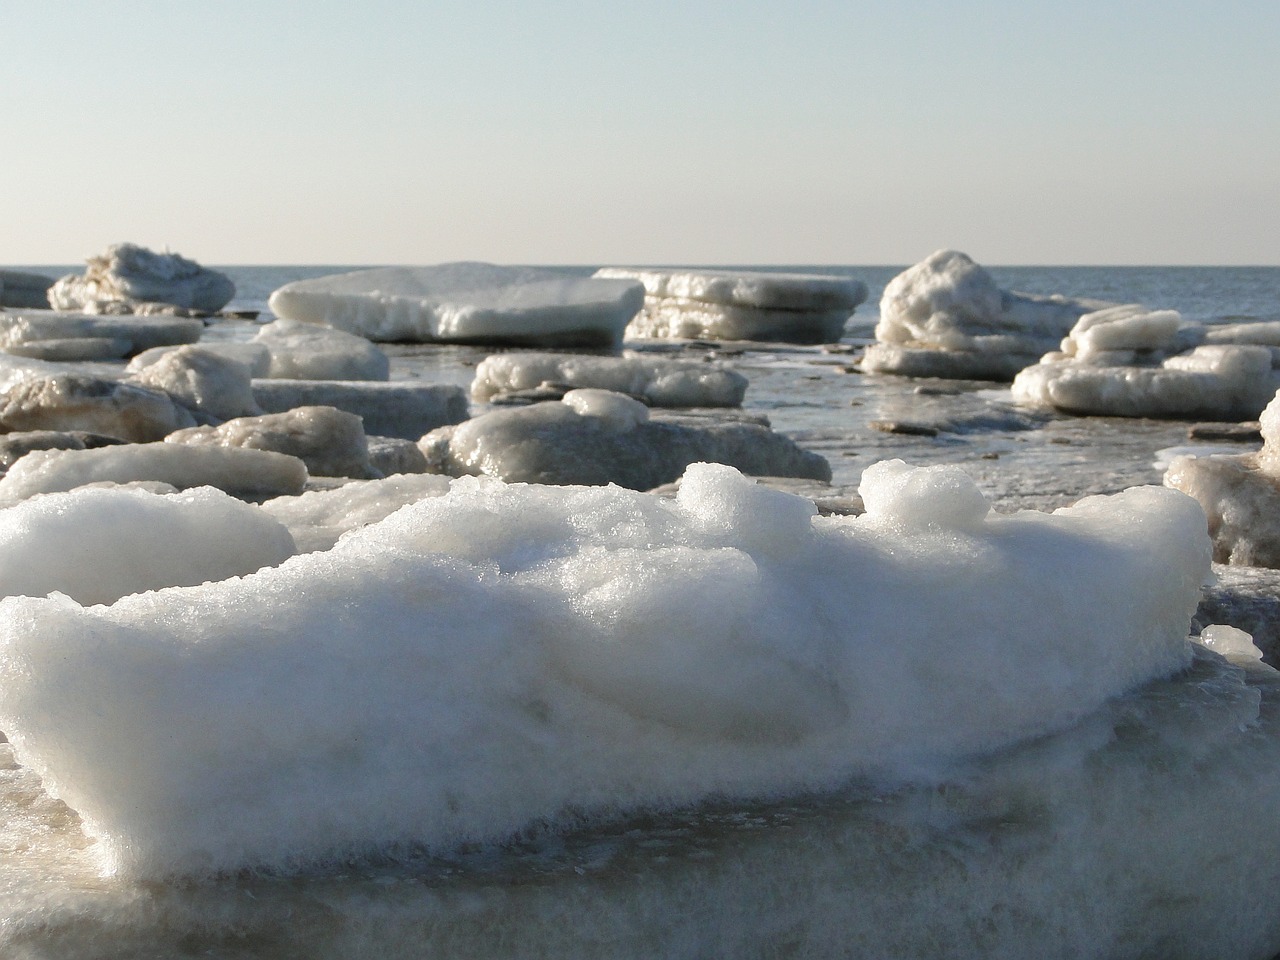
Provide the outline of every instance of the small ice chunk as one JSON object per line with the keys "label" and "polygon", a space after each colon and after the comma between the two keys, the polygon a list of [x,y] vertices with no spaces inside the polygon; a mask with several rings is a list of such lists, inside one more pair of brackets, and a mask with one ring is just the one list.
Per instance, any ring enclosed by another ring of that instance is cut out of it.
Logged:
{"label": "small ice chunk", "polygon": [[642,403],[630,397],[608,390],[582,388],[568,391],[561,401],[581,416],[598,418],[618,432],[624,432],[649,420],[649,409]]}
{"label": "small ice chunk", "polygon": [[462,342],[544,346],[617,346],[624,328],[643,303],[643,287],[631,281],[581,278],[546,270],[465,262],[428,267],[389,267],[300,281],[285,285],[271,295],[269,307],[280,318],[321,324],[378,341]]}
{"label": "small ice chunk", "polygon": [[316,324],[284,319],[280,319],[261,327],[252,342],[264,346],[270,351],[269,377],[281,379],[387,381],[390,374],[390,363],[387,355],[366,338]]}
{"label": "small ice chunk", "polygon": [[1211,624],[1203,627],[1198,639],[1203,645],[1229,659],[1252,660],[1262,660],[1263,653],[1254,643],[1251,635],[1245,631],[1229,625]]}
{"label": "small ice chunk", "polygon": [[0,424],[9,431],[51,430],[60,431],[84,431],[118,438],[129,442],[144,443],[160,440],[171,431],[196,425],[188,408],[173,400],[167,392],[142,385],[79,374],[61,373],[53,376],[38,376],[22,380],[7,389],[0,400]]}
{"label": "small ice chunk", "polygon": [[203,487],[165,497],[134,490],[87,489],[44,495],[0,511],[0,595],[45,596],[56,590],[82,604],[111,603],[125,595],[172,586],[188,586],[249,574],[265,566],[275,566],[295,553],[293,541],[286,528],[257,509],[213,488]]}
{"label": "small ice chunk", "polygon": [[859,488],[868,521],[907,530],[935,527],[959,531],[970,530],[981,524],[990,513],[990,506],[974,482],[960,467],[949,465],[913,468],[897,458],[872,464],[864,471]]}
{"label": "small ice chunk", "polygon": [[[265,346],[255,343],[206,341],[199,344],[202,350],[215,353],[227,359],[235,361],[249,368],[252,377],[266,376],[270,368],[271,355]],[[126,373],[135,374],[158,361],[163,357],[177,348],[173,346],[159,346],[147,349],[135,355],[126,367]]]}
{"label": "small ice chunk", "polygon": [[198,345],[188,345],[171,350],[130,376],[132,381],[147,387],[163,391],[188,408],[219,420],[258,415],[262,412],[255,400],[251,384],[250,369],[238,361]]}

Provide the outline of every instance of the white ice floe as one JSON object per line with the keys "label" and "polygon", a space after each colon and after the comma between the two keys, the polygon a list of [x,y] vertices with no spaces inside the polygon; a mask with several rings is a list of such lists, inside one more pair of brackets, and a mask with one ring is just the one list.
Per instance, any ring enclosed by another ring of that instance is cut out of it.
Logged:
{"label": "white ice floe", "polygon": [[73,373],[60,372],[50,375],[24,377],[6,388],[0,396],[0,426],[9,431],[53,430],[58,431],[83,431],[117,438],[132,443],[146,443],[160,440],[171,431],[196,425],[192,412],[164,391],[138,384]]}
{"label": "white ice floe", "polygon": [[125,595],[172,586],[188,586],[243,575],[283,561],[295,553],[294,542],[285,527],[258,509],[211,488],[204,487],[166,496],[124,489],[86,489],[37,497],[0,511],[0,596],[44,596],[56,591],[82,604],[111,603]]}
{"label": "white ice floe", "polygon": [[535,824],[725,797],[761,797],[837,787],[855,775],[934,776],[956,759],[1062,729],[1118,695],[1191,664],[1187,626],[1210,566],[1203,517],[1195,502],[1172,490],[1145,487],[1045,514],[996,515],[956,467],[909,469],[892,461],[865,471],[863,518],[819,518],[808,500],[761,487],[722,465],[692,466],[675,501],[613,488],[554,488],[465,479],[319,551],[235,580],[129,596],[108,607],[85,608],[67,598],[10,598],[0,603],[0,727],[49,792],[79,812],[105,870],[139,877],[275,866],[418,847],[444,852],[473,841],[500,840]]}
{"label": "white ice floe", "polygon": [[57,310],[82,310],[88,313],[135,313],[156,305],[166,305],[201,312],[217,312],[235,296],[235,285],[225,274],[202,267],[194,261],[173,253],[157,253],[131,242],[112,245],[101,255],[87,259],[84,275],[71,274],[60,278],[49,290],[49,303]]}
{"label": "white ice floe", "polygon": [[125,355],[130,355],[158,347],[196,343],[205,329],[201,320],[175,317],[100,316],[71,312],[44,311],[0,311],[0,348],[15,353],[17,348],[52,340],[83,339],[121,340],[129,342]]}
{"label": "white ice floe", "polygon": [[562,401],[496,409],[466,421],[433,430],[421,439],[420,446],[432,471],[454,476],[483,475],[514,482],[593,485],[613,483],[633,489],[649,489],[676,480],[689,464],[700,461],[723,463],[757,476],[791,476],[830,481],[832,469],[826,460],[763,424],[742,419],[683,416],[669,413],[651,414],[649,408],[630,397],[615,392],[583,388],[566,392]]}
{"label": "white ice floe", "polygon": [[428,384],[411,381],[392,382],[264,379],[255,379],[252,384],[255,400],[264,411],[278,413],[304,406],[326,406],[338,408],[361,417],[366,434],[412,440],[416,441],[434,428],[466,420],[469,413],[467,397],[464,388],[446,384]]}
{"label": "white ice floe", "polygon": [[814,274],[795,274],[754,271],[629,268],[608,267],[596,271],[595,277],[639,281],[645,288],[644,310],[628,326],[627,337],[774,341],[806,343],[821,343],[839,341],[849,317],[868,294],[866,285],[851,278]]}
{"label": "white ice floe", "polygon": [[1083,315],[1057,350],[1046,353],[1038,363],[1019,372],[1012,383],[1012,395],[1020,403],[1053,407],[1069,413],[1131,417],[1163,417],[1218,420],[1239,420],[1255,418],[1280,386],[1280,349],[1266,345],[1268,324],[1242,324],[1223,330],[1185,323],[1175,311],[1151,311],[1139,305],[1125,305]]}
{"label": "white ice floe", "polygon": [[208,485],[239,496],[254,497],[300,494],[307,480],[307,469],[301,460],[281,453],[235,447],[191,446],[151,442],[84,449],[50,449],[33,451],[20,458],[0,480],[0,504],[10,504],[38,494],[68,491],[86,485],[105,482],[124,484],[140,481],[159,481],[181,490]]}
{"label": "white ice floe", "polygon": [[1216,562],[1275,568],[1280,567],[1280,393],[1277,393],[1260,416],[1264,444],[1259,452],[1237,455],[1182,456],[1173,458],[1164,476],[1164,484],[1197,498],[1206,513]]}
{"label": "white ice floe", "polygon": [[862,362],[863,371],[914,376],[1006,380],[1056,346],[1082,315],[1110,305],[1101,301],[1055,296],[1029,295],[1000,289],[991,275],[964,253],[942,249],[895,277],[884,289],[876,332],[877,343],[868,348]]}
{"label": "white ice floe", "polygon": [[388,267],[293,282],[273,292],[268,305],[278,317],[325,325],[377,341],[469,342],[534,346],[613,346],[621,341],[623,330],[643,303],[643,288],[632,281],[580,278],[545,270],[467,262],[425,267]]}
{"label": "white ice floe", "polygon": [[285,379],[385,381],[389,379],[390,363],[386,354],[364,337],[311,323],[279,319],[262,327],[254,337],[253,343],[266,347],[270,354],[269,377]]}
{"label": "white ice floe", "polygon": [[216,426],[206,426],[177,431],[165,437],[165,442],[191,446],[213,446],[274,451],[296,457],[304,462],[310,476],[368,479],[382,476],[370,464],[367,442],[361,419],[354,414],[324,406],[304,406],[280,413],[234,418]]}
{"label": "white ice floe", "polygon": [[606,389],[635,396],[654,407],[740,406],[749,382],[746,377],[719,364],[637,356],[610,357],[570,354],[509,352],[489,356],[478,365],[471,388],[472,399],[485,403],[506,394],[534,391],[545,385],[563,394],[567,389],[582,388]]}

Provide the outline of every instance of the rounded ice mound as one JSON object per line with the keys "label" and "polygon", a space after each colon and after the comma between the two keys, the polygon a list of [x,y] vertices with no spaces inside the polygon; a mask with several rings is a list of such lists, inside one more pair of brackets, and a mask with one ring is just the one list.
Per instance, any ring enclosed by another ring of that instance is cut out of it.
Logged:
{"label": "rounded ice mound", "polygon": [[630,397],[612,391],[590,388],[581,388],[568,391],[561,401],[581,416],[588,416],[600,419],[619,432],[625,431],[649,420],[649,410],[644,404]]}
{"label": "rounded ice mound", "polygon": [[862,475],[859,492],[863,499],[868,520],[908,529],[935,527],[963,530],[976,527],[989,515],[990,506],[971,478],[960,467],[949,465],[914,468],[897,459],[878,462],[868,467]]}
{"label": "rounded ice mound", "polygon": [[695,463],[686,468],[676,500],[688,513],[691,523],[703,534],[739,535],[745,547],[781,552],[799,545],[811,534],[811,518],[817,514],[817,509],[811,500],[765,487],[730,467],[721,464]]}
{"label": "rounded ice mound", "polygon": [[95,488],[39,496],[0,512],[0,595],[44,596],[56,590],[83,604],[111,603],[126,595],[168,587],[194,585],[243,575],[280,563],[294,554],[294,541],[284,526],[262,511],[208,486],[164,496],[137,490]]}

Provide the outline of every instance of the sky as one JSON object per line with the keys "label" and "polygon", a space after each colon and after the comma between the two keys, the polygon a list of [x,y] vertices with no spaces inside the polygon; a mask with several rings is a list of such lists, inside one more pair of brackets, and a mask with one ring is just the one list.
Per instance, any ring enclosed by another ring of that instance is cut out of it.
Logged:
{"label": "sky", "polygon": [[949,246],[989,264],[1280,264],[1280,3],[1275,0],[1066,0],[1048,5],[1018,0],[678,0],[544,0],[539,2],[344,0],[0,0],[0,264],[74,264],[124,239],[212,264],[425,264],[467,259],[530,264],[908,264]]}

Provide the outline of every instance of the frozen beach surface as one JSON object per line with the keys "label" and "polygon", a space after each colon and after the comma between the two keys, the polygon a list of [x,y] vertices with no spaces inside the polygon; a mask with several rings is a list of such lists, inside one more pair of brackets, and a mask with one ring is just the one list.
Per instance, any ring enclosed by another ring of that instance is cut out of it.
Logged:
{"label": "frozen beach surface", "polygon": [[1214,559],[1221,563],[1280,568],[1280,393],[1263,410],[1260,420],[1264,444],[1259,452],[1234,455],[1186,456],[1174,458],[1164,476],[1164,484],[1197,498],[1208,517],[1209,532],[1214,544]]}
{"label": "frozen beach surface", "polygon": [[253,343],[265,346],[270,353],[269,377],[284,379],[340,380],[361,380],[384,381],[389,379],[390,362],[385,353],[364,337],[311,323],[279,319],[262,327],[254,337]]}
{"label": "frozen beach surface", "polygon": [[895,277],[885,288],[880,305],[880,319],[876,327],[877,342],[868,348],[861,363],[863,371],[922,377],[1005,380],[1055,348],[1081,316],[1109,305],[1102,302],[1059,296],[1036,296],[999,289],[993,277],[964,253],[942,249]]}
{"label": "frozen beach surface", "polygon": [[275,451],[303,460],[310,476],[368,479],[382,476],[371,465],[366,437],[360,417],[333,407],[319,406],[304,406],[280,413],[235,418],[215,426],[202,426],[174,432],[165,437],[165,442],[191,446],[213,446]]}
{"label": "frozen beach surface", "polygon": [[212,313],[222,309],[235,295],[235,285],[225,274],[202,267],[194,261],[173,253],[157,253],[131,242],[112,245],[103,254],[87,259],[85,274],[63,276],[51,287],[48,294],[49,304],[56,310],[82,311],[93,314],[109,313],[144,313],[157,307],[174,307],[192,311]]}
{"label": "frozen beach surface", "polygon": [[562,400],[494,410],[457,425],[439,428],[424,436],[419,444],[432,470],[453,476],[482,475],[513,482],[595,485],[612,483],[632,489],[645,490],[676,480],[689,464],[704,460],[727,464],[753,475],[797,476],[829,481],[832,470],[825,459],[755,421],[651,413],[644,404],[620,393],[585,388],[568,391]]}
{"label": "frozen beach surface", "polygon": [[560,396],[541,396],[540,399],[557,399],[570,389],[581,388],[603,389],[627,394],[655,407],[731,407],[741,405],[748,383],[747,378],[721,364],[640,356],[611,357],[571,354],[509,352],[489,356],[478,365],[471,389],[472,400],[495,403],[511,395],[535,393]]}
{"label": "frozen beach surface", "polygon": [[254,397],[259,406],[267,412],[279,413],[303,406],[331,406],[361,417],[366,434],[390,437],[416,441],[432,429],[465,420],[470,412],[465,389],[458,386],[404,382],[255,379],[252,383]]}
{"label": "frozen beach surface", "polygon": [[540,346],[615,346],[621,342],[624,328],[643,304],[643,288],[633,281],[577,278],[538,269],[465,262],[426,267],[391,267],[366,270],[286,284],[270,296],[270,309],[280,318],[320,324],[378,341],[443,342]]}
{"label": "frozen beach surface", "polygon": [[49,306],[48,291],[54,282],[54,278],[30,272],[0,269],[0,307],[45,308]]}
{"label": "frozen beach surface", "polygon": [[0,511],[0,596],[44,596],[56,590],[82,604],[111,603],[125,595],[168,587],[224,580],[283,562],[296,551],[286,527],[256,508],[208,486],[163,496],[138,490],[88,489],[39,496]]}
{"label": "frozen beach surface", "polygon": [[1083,315],[1057,350],[1046,353],[1038,363],[1019,372],[1011,386],[1015,401],[1049,407],[1073,414],[1217,420],[1255,419],[1280,386],[1280,372],[1274,368],[1280,359],[1280,343],[1271,346],[1267,340],[1280,332],[1276,323],[1240,324],[1221,330],[1183,322],[1175,311],[1151,311],[1139,305],[1123,305]]}
{"label": "frozen beach surface", "polygon": [[468,478],[341,539],[332,550],[306,554],[240,579],[126,597],[109,607],[85,608],[67,598],[9,598],[0,605],[0,721],[21,763],[80,815],[103,868],[130,877],[201,874],[250,866],[289,868],[327,858],[409,850],[449,851],[471,841],[500,840],[536,824],[728,797],[765,797],[836,788],[854,775],[933,778],[955,761],[1068,727],[1115,697],[1191,664],[1187,627],[1210,563],[1202,513],[1189,497],[1157,486],[1090,500],[1052,514],[997,515],[956,467],[913,469],[893,460],[868,468],[861,488],[868,512],[859,518],[818,518],[810,501],[757,486],[729,467],[691,467],[675,501],[613,488],[554,488]]}
{"label": "frozen beach surface", "polygon": [[628,338],[657,338],[747,340],[802,343],[825,343],[839,341],[849,317],[868,294],[865,284],[847,277],[750,271],[631,268],[608,267],[597,270],[594,277],[638,281],[645,287],[644,309],[627,327]]}
{"label": "frozen beach surface", "polygon": [[15,353],[24,347],[34,347],[42,342],[74,339],[79,340],[127,341],[128,347],[121,355],[127,356],[158,347],[196,343],[201,337],[205,326],[199,319],[153,316],[97,316],[81,313],[43,310],[39,311],[0,311],[0,348]]}
{"label": "frozen beach surface", "polygon": [[15,503],[37,494],[69,491],[82,486],[99,483],[123,484],[156,481],[181,490],[208,485],[248,499],[301,493],[307,480],[307,469],[301,460],[281,453],[237,447],[195,446],[150,442],[83,449],[49,449],[32,451],[18,460],[0,480],[0,503]]}

